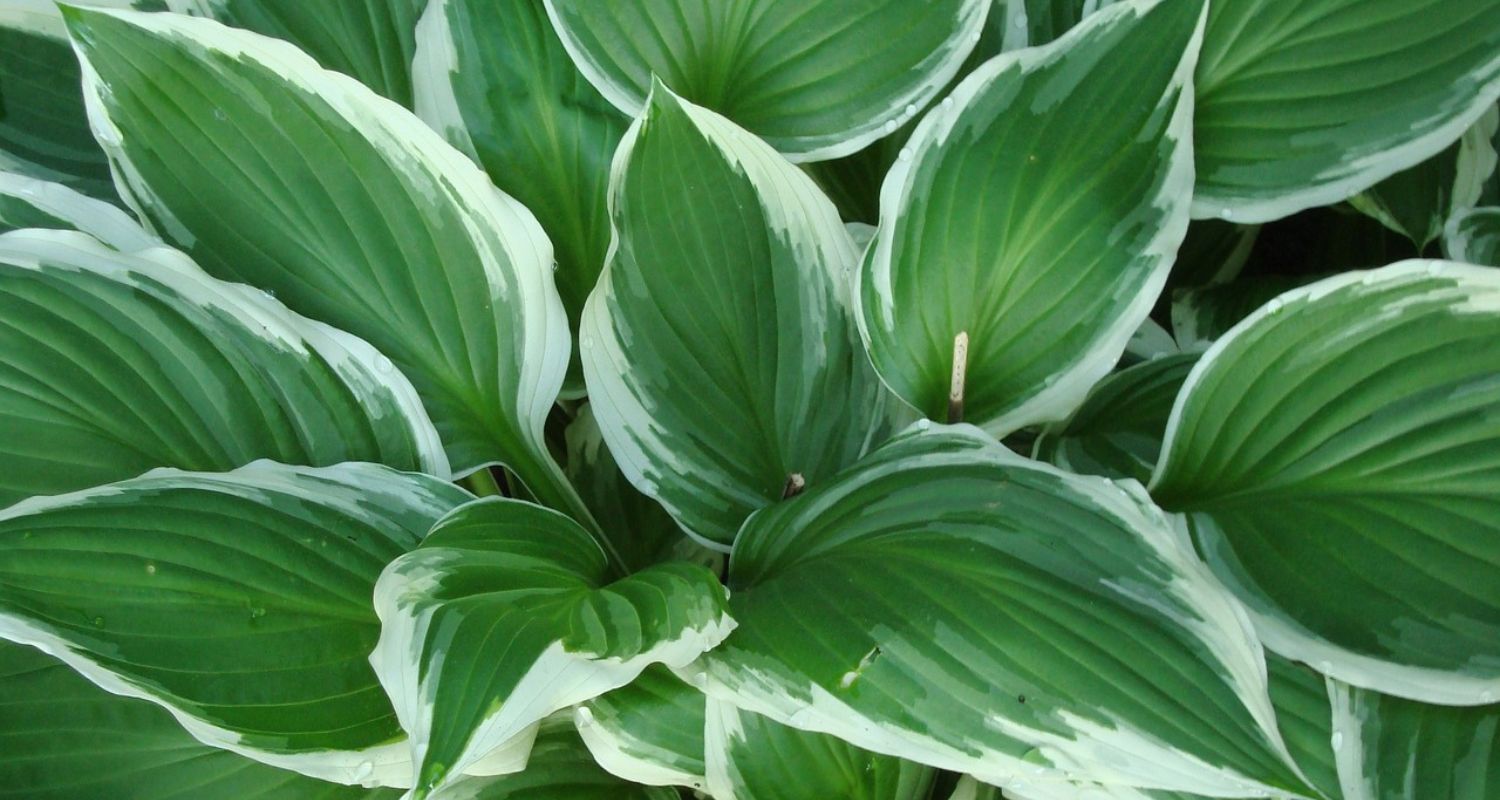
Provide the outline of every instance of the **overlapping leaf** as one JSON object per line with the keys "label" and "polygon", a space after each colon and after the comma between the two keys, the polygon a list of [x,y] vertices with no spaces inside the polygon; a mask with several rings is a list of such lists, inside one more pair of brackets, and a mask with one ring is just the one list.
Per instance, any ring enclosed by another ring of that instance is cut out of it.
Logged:
{"label": "overlapping leaf", "polygon": [[912,118],[955,74],[978,39],[992,0],[934,0],[916,5],[905,0],[841,0],[812,3],[764,0],[728,4],[711,0],[649,0],[633,3],[600,3],[589,0],[545,0],[548,11],[563,42],[586,77],[616,106],[634,117],[645,107],[654,75],[683,98],[724,115],[796,161],[823,160],[853,153]]}
{"label": "overlapping leaf", "polygon": [[701,661],[707,693],[794,727],[829,733],[868,749],[975,775],[994,785],[1075,779],[1230,796],[1272,790],[1303,790],[1276,733],[1260,653],[1241,611],[1173,535],[1138,486],[1072,476],[1014,455],[969,425],[925,431],[919,426],[863,460],[834,483],[757,513],[740,535],[731,564],[732,611],[740,627]]}
{"label": "overlapping leaf", "polygon": [[815,486],[861,455],[880,414],[882,388],[860,351],[848,305],[848,275],[858,255],[835,210],[810,179],[760,141],[713,112],[691,105],[659,85],[643,118],[622,143],[612,179],[610,205],[616,238],[611,257],[583,316],[581,338],[584,370],[594,412],[607,444],[627,477],[644,493],[660,501],[687,531],[721,548],[729,545],[747,514],[780,498],[793,474]]}
{"label": "overlapping leaf", "polygon": [[159,470],[131,480],[67,495],[26,500],[0,512],[0,638],[41,646],[100,686],[164,706],[196,739],[270,764],[332,781],[404,785],[412,774],[397,718],[367,659],[380,631],[370,599],[377,576],[389,561],[415,547],[434,520],[467,498],[466,493],[438,479],[360,463],[310,469],[260,462],[224,474]]}
{"label": "overlapping leaf", "polygon": [[1416,260],[1373,271],[1338,275],[1272,300],[1218,341],[1195,367],[1176,403],[1151,491],[1166,509],[1182,512],[1210,566],[1246,604],[1267,647],[1347,682],[1414,699],[1455,704],[1490,704],[1500,692],[1500,527],[1500,279],[1492,269]]}
{"label": "overlapping leaf", "polygon": [[1500,97],[1500,6],[1489,0],[1228,0],[1212,3],[1197,78],[1197,107],[1194,130],[1198,175],[1193,214],[1245,222],[1271,221],[1307,208],[1338,202],[1446,149]]}
{"label": "overlapping leaf", "polygon": [[272,290],[291,308],[369,340],[411,378],[432,416],[460,475],[489,462],[504,461],[542,501],[588,516],[542,445],[542,424],[563,379],[569,352],[565,315],[550,277],[551,247],[530,212],[494,188],[480,170],[409,113],[346,76],[324,70],[288,44],[185,15],[73,10],[65,12],[86,67],[85,88],[93,125],[122,180],[122,191],[162,235],[186,249],[209,273]]}
{"label": "overlapping leaf", "polygon": [[589,700],[574,712],[579,733],[597,762],[612,773],[638,783],[663,786],[682,786],[701,791],[708,791],[705,755],[706,699],[702,693],[685,683],[666,668],[653,666],[627,685]]}
{"label": "overlapping leaf", "polygon": [[57,494],[129,478],[156,467],[224,471],[261,458],[318,466],[348,461],[370,461],[445,476],[449,467],[437,436],[411,385],[365,342],[291,313],[265,293],[212,279],[180,254],[163,248],[126,256],[78,233],[31,230],[0,235],[0,508],[32,495]]}
{"label": "overlapping leaf", "polygon": [[1492,798],[1500,788],[1500,704],[1464,708],[1432,705],[1339,684],[1331,691],[1333,704],[1333,740],[1343,800],[1398,800],[1402,798]]}
{"label": "overlapping leaf", "polygon": [[160,242],[120,209],[106,202],[92,198],[64,185],[9,172],[0,172],[0,233],[27,228],[82,231],[118,250],[130,252],[157,246]]}
{"label": "overlapping leaf", "polygon": [[1487,207],[1471,209],[1454,215],[1446,227],[1443,245],[1445,256],[1456,261],[1500,268],[1500,207]]}
{"label": "overlapping leaf", "polygon": [[1156,300],[1188,223],[1187,188],[1192,181],[1190,75],[1196,55],[1203,3],[1130,0],[1093,14],[1071,33],[1050,46],[1005,54],[983,65],[924,119],[881,191],[881,228],[864,261],[857,291],[861,328],[877,370],[895,393],[934,420],[949,417],[957,337],[967,334],[967,373],[962,396],[964,417],[996,433],[1064,417],[1082,401],[1089,387],[1108,372]]}
{"label": "overlapping leaf", "polygon": [[628,683],[652,663],[682,667],[722,639],[734,625],[725,612],[725,592],[715,576],[700,566],[680,562],[661,565],[615,580],[606,556],[586,530],[559,513],[524,502],[497,498],[471,503],[442,518],[416,550],[394,561],[384,572],[375,590],[376,608],[383,623],[381,639],[371,659],[411,740],[416,779],[411,798],[427,798],[448,786],[462,771],[485,772],[483,762],[509,750],[524,753],[537,723],[551,713]]}

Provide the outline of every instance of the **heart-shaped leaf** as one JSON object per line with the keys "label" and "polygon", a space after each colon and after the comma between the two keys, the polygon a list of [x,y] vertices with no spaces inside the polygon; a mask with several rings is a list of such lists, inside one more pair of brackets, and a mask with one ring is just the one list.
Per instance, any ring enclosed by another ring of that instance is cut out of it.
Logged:
{"label": "heart-shaped leaf", "polygon": [[416,546],[433,521],[468,498],[465,492],[438,479],[361,463],[313,469],[258,462],[228,473],[194,473],[166,470],[70,495],[26,500],[0,512],[0,638],[39,646],[111,692],[149,700],[166,708],[198,740],[276,766],[328,780],[406,785],[412,773],[396,716],[367,660],[380,632],[370,597],[382,567]]}
{"label": "heart-shaped leaf", "polygon": [[563,42],[582,72],[612,104],[634,117],[646,106],[654,77],[686,99],[724,115],[796,161],[831,159],[855,152],[910,119],[949,82],[977,41],[993,0],[929,0],[915,5],[907,0],[867,0],[807,3],[778,0],[726,3],[713,0],[646,0],[630,3],[601,3],[590,0],[546,0],[547,9]]}
{"label": "heart-shaped leaf", "polygon": [[938,427],[922,422],[885,446],[828,485],[762,511],[746,523],[731,560],[732,612],[740,625],[727,641],[701,659],[707,693],[794,727],[832,734],[861,747],[976,776],[996,785],[1077,779],[1225,796],[1304,790],[1277,735],[1260,650],[1239,607],[1185,548],[1137,485],[1071,475],[1012,454],[972,426]]}
{"label": "heart-shaped leaf", "polygon": [[57,494],[129,478],[156,467],[224,471],[263,458],[318,467],[346,461],[372,461],[443,476],[449,468],[436,433],[411,386],[369,344],[292,313],[261,291],[212,279],[182,255],[164,248],[127,256],[73,231],[18,231],[0,237],[0,507],[34,495]]}
{"label": "heart-shaped leaf", "polygon": [[848,275],[858,255],[833,206],[806,176],[762,142],[711,111],[690,104],[659,85],[644,116],[622,142],[612,179],[610,206],[616,238],[611,257],[583,316],[581,339],[584,370],[597,423],[622,471],[642,492],[662,502],[687,532],[724,549],[751,511],[780,499],[789,483],[817,484],[854,461],[866,448],[880,412],[883,390],[860,351],[848,302]]}
{"label": "heart-shaped leaf", "polygon": [[1198,72],[1194,131],[1198,174],[1193,215],[1256,222],[1277,219],[1307,208],[1338,202],[1446,149],[1500,97],[1500,5],[1488,0],[1225,0],[1211,3]]}
{"label": "heart-shaped leaf", "polygon": [[121,251],[131,252],[157,246],[160,242],[120,209],[106,202],[87,196],[65,185],[37,179],[16,173],[0,172],[0,233],[29,228],[60,230],[77,230],[88,234]]}
{"label": "heart-shaped leaf", "polygon": [[1053,45],[1005,54],[984,64],[923,120],[881,190],[881,227],[865,258],[856,294],[862,331],[877,371],[896,394],[934,420],[966,418],[997,434],[1065,417],[1112,367],[1156,300],[1186,229],[1191,178],[1191,73],[1196,56],[1203,4],[1197,1],[1128,0],[1099,11]]}
{"label": "heart-shaped leaf", "polygon": [[375,589],[376,607],[384,626],[372,661],[410,738],[417,775],[411,798],[429,797],[497,751],[514,746],[549,714],[630,682],[646,667],[657,662],[680,668],[723,639],[734,625],[726,613],[725,592],[715,576],[700,566],[678,562],[660,565],[614,581],[604,553],[585,529],[557,512],[519,501],[493,498],[465,505],[438,522],[419,548],[389,564]]}
{"label": "heart-shaped leaf", "polygon": [[1173,410],[1151,493],[1166,509],[1182,512],[1207,563],[1247,606],[1266,647],[1346,682],[1428,702],[1475,704],[1493,702],[1500,688],[1500,511],[1500,273],[1489,269],[1441,262],[1407,262],[1382,269],[1332,277],[1273,299],[1216,342],[1190,374]]}

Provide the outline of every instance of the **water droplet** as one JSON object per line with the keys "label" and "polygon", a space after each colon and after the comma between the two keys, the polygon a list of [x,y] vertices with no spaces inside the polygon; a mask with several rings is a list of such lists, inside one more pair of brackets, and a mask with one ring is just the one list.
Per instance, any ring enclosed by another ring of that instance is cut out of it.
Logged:
{"label": "water droplet", "polygon": [[580,344],[582,348],[591,348],[593,345],[593,339],[590,337],[584,337],[580,340]]}
{"label": "water droplet", "polygon": [[264,617],[267,612],[265,608],[261,607],[252,607],[250,610],[250,615],[251,619],[258,619]]}
{"label": "water droplet", "polygon": [[92,626],[102,628],[105,624],[105,619],[101,616],[95,616],[92,620]]}
{"label": "water droplet", "polygon": [[577,708],[575,713],[576,723],[579,727],[587,727],[593,724],[594,718],[592,711],[587,707],[581,706]]}
{"label": "water droplet", "polygon": [[911,148],[905,147],[899,151],[898,156],[899,160],[903,162],[907,162],[911,160],[912,156]]}
{"label": "water droplet", "polygon": [[1273,315],[1279,313],[1283,307],[1283,301],[1278,298],[1272,300],[1266,305],[1267,313]]}
{"label": "water droplet", "polygon": [[221,121],[227,121],[227,114],[221,109],[215,107],[213,114],[216,120]]}
{"label": "water droplet", "polygon": [[33,535],[31,531],[27,531],[22,533],[21,540],[27,540],[31,539]]}
{"label": "water droplet", "polygon": [[1479,693],[1479,699],[1483,704],[1487,704],[1495,702],[1496,696],[1494,692],[1489,690],[1484,690]]}
{"label": "water droplet", "polygon": [[1343,732],[1333,732],[1331,739],[1331,747],[1336,752],[1342,749],[1343,742]]}
{"label": "water droplet", "polygon": [[116,128],[111,125],[105,125],[95,132],[96,137],[102,145],[109,147],[119,147],[123,142],[121,134]]}
{"label": "water droplet", "polygon": [[916,422],[916,428],[920,431],[928,431],[931,426],[931,421],[927,419],[921,419]]}
{"label": "water droplet", "polygon": [[357,765],[353,774],[353,781],[362,783],[373,775],[374,769],[374,764],[370,761],[363,761]]}
{"label": "water droplet", "polygon": [[388,373],[393,369],[393,364],[389,358],[383,355],[377,357],[375,363],[375,367],[378,372],[384,373]]}
{"label": "water droplet", "polygon": [[885,134],[889,135],[894,133],[899,126],[895,120],[890,120],[885,123],[883,129]]}
{"label": "water droplet", "polygon": [[271,289],[266,289],[262,291],[262,292],[265,297],[270,300],[275,300],[277,296],[275,290]]}
{"label": "water droplet", "polygon": [[706,672],[698,672],[692,676],[691,682],[693,685],[701,690],[706,688],[708,683],[708,678]]}
{"label": "water droplet", "polygon": [[953,108],[954,104],[952,97],[945,97],[942,101],[940,105],[943,110],[950,110]]}
{"label": "water droplet", "polygon": [[151,562],[147,562],[144,568],[147,575],[155,575],[157,572],[157,566]]}
{"label": "water droplet", "polygon": [[800,708],[789,717],[788,723],[791,727],[802,728],[807,722],[811,715],[810,708]]}
{"label": "water droplet", "polygon": [[981,38],[980,34],[976,32],[970,35],[969,40],[972,43],[977,44]]}
{"label": "water droplet", "polygon": [[1443,273],[1445,269],[1445,265],[1440,262],[1431,262],[1427,268],[1427,272],[1429,276],[1437,277]]}
{"label": "water droplet", "polygon": [[1332,665],[1330,661],[1326,660],[1323,660],[1318,663],[1317,668],[1321,673],[1327,674],[1331,669]]}
{"label": "water droplet", "polygon": [[1024,16],[1018,15],[1013,18],[1013,25],[1018,29],[1026,27],[1026,19]]}
{"label": "water droplet", "polygon": [[550,266],[551,271],[555,273],[558,269],[558,262],[553,261]]}
{"label": "water droplet", "polygon": [[1220,215],[1221,219],[1226,220],[1231,220],[1233,217],[1233,209],[1225,208],[1220,211]]}
{"label": "water droplet", "polygon": [[910,117],[915,116],[918,110],[916,104],[908,104],[905,109],[905,116]]}

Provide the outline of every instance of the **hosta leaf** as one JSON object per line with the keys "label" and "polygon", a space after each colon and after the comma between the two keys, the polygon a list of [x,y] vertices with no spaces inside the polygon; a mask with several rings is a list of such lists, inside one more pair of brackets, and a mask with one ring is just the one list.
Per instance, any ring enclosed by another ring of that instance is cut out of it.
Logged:
{"label": "hosta leaf", "polygon": [[840,0],[812,3],[766,0],[727,4],[710,0],[647,0],[635,3],[601,3],[590,0],[546,0],[547,9],[563,42],[586,77],[616,106],[634,117],[645,107],[653,75],[690,102],[716,110],[797,161],[831,159],[855,152],[913,117],[955,74],[978,39],[992,0],[933,0],[917,4],[902,0]]}
{"label": "hosta leaf", "polygon": [[1197,153],[1197,182],[1193,214],[1251,222],[1274,220],[1304,209],[1340,201],[1436,154],[1450,145],[1500,97],[1500,6],[1490,0],[1226,0],[1211,4],[1198,71],[1194,135]]}
{"label": "hosta leaf", "polygon": [[806,798],[845,798],[849,800],[926,800],[935,775],[934,769],[895,757],[870,753],[833,736],[794,729],[721,700],[707,701],[705,737],[709,787],[715,800],[802,800]]}
{"label": "hosta leaf", "polygon": [[1442,235],[1446,222],[1453,213],[1472,207],[1480,197],[1484,182],[1495,171],[1497,156],[1492,139],[1500,125],[1500,112],[1492,108],[1455,143],[1431,159],[1394,175],[1351,199],[1351,205],[1405,236],[1420,250]]}
{"label": "hosta leaf", "polygon": [[65,11],[87,68],[85,81],[93,125],[123,179],[122,189],[158,231],[184,248],[211,274],[272,290],[291,308],[367,339],[411,378],[437,424],[455,471],[462,475],[485,463],[504,461],[542,501],[586,515],[542,445],[542,426],[563,378],[569,353],[565,316],[550,277],[551,247],[529,211],[495,189],[480,170],[409,113],[343,75],[327,71],[285,43],[204,20],[172,14],[69,10]]}
{"label": "hosta leaf", "polygon": [[1413,261],[1369,272],[1340,275],[1279,296],[1218,340],[1194,369],[1175,405],[1151,491],[1164,508],[1182,513],[1210,567],[1247,606],[1266,647],[1344,681],[1415,699],[1463,705],[1494,702],[1500,683],[1500,516],[1500,272],[1457,264]]}
{"label": "hosta leaf", "polygon": [[996,15],[1004,14],[1005,47],[1007,51],[1027,46],[1041,46],[1056,40],[1078,25],[1085,17],[1119,0],[997,0]]}
{"label": "hosta leaf", "polygon": [[33,648],[0,641],[0,797],[9,800],[78,800],[82,798],[150,798],[154,800],[394,800],[399,790],[370,790],[322,781],[270,767],[194,740],[168,713],[150,703],[105,692],[57,660]]}
{"label": "hosta leaf", "polygon": [[315,58],[324,66],[355,78],[376,92],[409,108],[412,104],[412,63],[415,50],[415,28],[428,0],[338,0],[334,2],[308,2],[304,0],[165,0],[166,7],[175,12],[200,15],[234,26],[288,41]]}
{"label": "hosta leaf", "polygon": [[1421,703],[1336,683],[1332,689],[1334,740],[1343,800],[1404,800],[1408,798],[1438,798],[1456,800],[1493,798],[1500,789],[1500,704],[1462,708]]}
{"label": "hosta leaf", "polygon": [[401,783],[410,779],[410,766],[396,717],[367,660],[380,630],[370,599],[377,575],[388,562],[414,547],[435,519],[468,497],[462,490],[433,478],[360,463],[312,469],[258,461],[229,473],[199,473],[159,470],[131,480],[68,495],[26,500],[0,512],[0,638],[38,645],[111,692],[142,698],[165,706],[196,739],[270,764],[338,782]]}
{"label": "hosta leaf", "polygon": [[542,722],[534,744],[531,748],[525,771],[491,778],[466,778],[444,793],[445,800],[678,800],[678,793],[669,789],[630,784],[608,773],[595,763],[566,718],[552,718]]}
{"label": "hosta leaf", "polygon": [[410,385],[365,342],[290,312],[260,291],[212,279],[177,252],[163,248],[126,256],[78,233],[32,230],[0,236],[0,507],[33,495],[57,494],[128,478],[158,466],[221,472],[261,458],[317,466],[370,460],[446,476],[447,463],[436,433]]}
{"label": "hosta leaf", "polygon": [[1268,653],[1267,660],[1270,694],[1276,713],[1277,725],[1294,759],[1311,785],[1330,798],[1339,798],[1339,783],[1336,771],[1332,711],[1327,678],[1310,668]]}
{"label": "hosta leaf", "polygon": [[1067,420],[1047,428],[1036,442],[1033,456],[1076,473],[1148,481],[1160,450],[1162,436],[1177,393],[1198,357],[1192,354],[1177,354],[1146,361],[1113,373],[1098,384],[1081,407]]}
{"label": "hosta leaf", "polygon": [[1452,260],[1500,268],[1500,207],[1479,207],[1455,214],[1450,220],[1445,232],[1443,247],[1446,256]]}
{"label": "hosta leaf", "polygon": [[1215,220],[1199,220],[1191,223],[1174,261],[1170,277],[1170,286],[1177,288],[1194,288],[1231,281],[1239,275],[1253,250],[1261,226],[1242,226]]}
{"label": "hosta leaf", "polygon": [[120,209],[106,202],[92,198],[62,184],[45,181],[14,173],[0,171],[0,233],[29,228],[82,231],[121,251],[129,252],[150,248],[161,243]]}
{"label": "hosta leaf", "polygon": [[[611,158],[630,121],[601,96],[573,65],[538,0],[431,0],[419,33],[416,79],[417,111],[424,120],[483,166],[499,188],[515,196],[535,213],[556,248],[556,282],[574,329],[588,294],[596,284],[611,239],[605,194]],[[571,388],[581,387],[581,373],[569,375]]]}
{"label": "hosta leaf", "polygon": [[63,184],[93,197],[108,198],[115,195],[108,161],[91,134],[80,89],[80,70],[53,0],[8,0],[0,6],[0,169]]}
{"label": "hosta leaf", "polygon": [[858,255],[834,208],[807,177],[764,144],[719,115],[693,105],[658,87],[643,118],[622,143],[612,178],[610,205],[616,239],[610,260],[584,313],[581,336],[584,370],[596,419],[622,471],[642,492],[660,501],[691,534],[723,548],[749,513],[780,498],[793,473],[812,486],[852,462],[863,451],[879,413],[882,389],[859,349],[848,305],[848,274]]}
{"label": "hosta leaf", "polygon": [[715,576],[700,566],[678,562],[656,566],[614,582],[603,551],[580,525],[559,513],[521,501],[493,498],[466,505],[439,521],[419,548],[391,563],[375,588],[376,608],[385,627],[371,659],[410,737],[417,776],[412,798],[428,797],[487,757],[525,737],[546,715],[630,682],[650,663],[681,667],[721,640],[734,625],[725,612],[725,592]]}
{"label": "hosta leaf", "polygon": [[972,426],[938,427],[923,422],[863,460],[833,483],[762,511],[748,521],[731,560],[732,611],[740,627],[701,661],[708,693],[798,728],[830,733],[861,747],[973,775],[994,784],[1070,778],[1233,796],[1276,788],[1299,789],[1275,730],[1261,655],[1241,611],[1174,536],[1137,484],[1077,477],[1014,455]]}
{"label": "hosta leaf", "polygon": [[1198,352],[1208,349],[1213,342],[1267,302],[1284,292],[1310,282],[1306,277],[1269,274],[1259,274],[1243,277],[1235,281],[1175,292],[1171,306],[1173,337],[1184,351]]}
{"label": "hosta leaf", "polygon": [[1130,0],[1096,13],[1063,39],[1047,47],[1004,54],[982,66],[922,122],[882,190],[880,231],[865,258],[857,291],[861,328],[877,370],[895,393],[933,419],[948,418],[956,336],[968,336],[966,381],[962,401],[965,417],[996,433],[1066,416],[1114,363],[1155,302],[1188,224],[1187,189],[1192,180],[1190,79],[1202,3]]}
{"label": "hosta leaf", "polygon": [[668,512],[658,503],[637,492],[620,471],[612,454],[606,446],[590,405],[584,405],[565,432],[567,473],[625,562],[626,569],[636,570],[664,560],[680,545],[691,544]]}
{"label": "hosta leaf", "polygon": [[705,753],[706,699],[702,693],[685,683],[664,667],[654,666],[646,669],[630,684],[593,698],[574,711],[577,729],[596,761],[611,773],[638,783],[662,786],[679,785],[707,792]]}

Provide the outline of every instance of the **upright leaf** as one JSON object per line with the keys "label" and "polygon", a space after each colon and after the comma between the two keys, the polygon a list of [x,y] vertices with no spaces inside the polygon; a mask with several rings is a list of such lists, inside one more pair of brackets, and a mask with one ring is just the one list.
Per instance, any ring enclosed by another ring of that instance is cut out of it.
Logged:
{"label": "upright leaf", "polygon": [[357,463],[317,469],[258,462],[225,474],[159,470],[131,480],[68,495],[26,500],[0,512],[0,638],[40,646],[112,693],[145,699],[164,707],[198,740],[282,768],[333,781],[406,785],[412,772],[395,714],[367,660],[380,629],[370,598],[378,575],[387,562],[415,547],[435,519],[464,500],[466,492],[433,478]]}
{"label": "upright leaf", "polygon": [[740,627],[701,661],[707,693],[796,728],[833,734],[861,747],[964,773],[996,785],[1078,779],[1233,797],[1264,791],[1303,791],[1276,732],[1260,650],[1240,609],[1175,537],[1136,484],[1077,477],[1016,456],[970,426],[938,427],[922,423],[865,459],[833,483],[758,513],[745,525],[731,561],[732,612]]}
{"label": "upright leaf", "polygon": [[455,471],[462,475],[486,463],[505,462],[542,501],[587,516],[543,446],[542,426],[561,383],[569,353],[565,315],[550,276],[551,246],[529,212],[493,187],[480,170],[409,113],[346,76],[324,70],[288,44],[205,20],[178,15],[69,9],[65,12],[86,67],[85,87],[93,124],[122,180],[122,190],[159,232],[188,251],[210,274],[271,290],[291,308],[369,340],[412,380],[436,422]]}
{"label": "upright leaf", "polygon": [[1500,704],[1463,708],[1434,705],[1398,698],[1337,683],[1332,691],[1334,738],[1339,778],[1344,800],[1401,800],[1405,798],[1492,799],[1500,789]]}
{"label": "upright leaf", "polygon": [[646,107],[654,75],[684,99],[724,115],[796,161],[815,161],[847,155],[896,130],[926,104],[952,79],[980,36],[992,0],[930,0],[921,4],[900,0],[754,0],[732,4],[710,0],[647,0],[631,3],[601,3],[590,0],[544,0],[554,25],[579,68],[610,102],[633,117]]}
{"label": "upright leaf", "polygon": [[411,738],[412,761],[417,767],[413,800],[432,796],[497,752],[524,746],[537,723],[549,714],[630,682],[651,663],[681,668],[724,638],[734,625],[725,612],[725,592],[715,576],[700,566],[678,562],[656,566],[615,581],[603,551],[579,524],[554,511],[519,501],[494,498],[466,505],[440,520],[416,550],[393,561],[375,588],[376,609],[383,623],[380,641],[370,658]]}
{"label": "upright leaf", "polygon": [[1500,207],[1479,207],[1455,214],[1450,220],[1445,230],[1443,247],[1446,257],[1456,261],[1500,268]]}
{"label": "upright leaf", "polygon": [[1267,648],[1349,683],[1424,701],[1466,705],[1493,703],[1500,689],[1500,513],[1500,272],[1458,264],[1411,261],[1369,272],[1336,276],[1276,297],[1217,341],[1194,369],[1176,400],[1151,492],[1166,509],[1181,512],[1209,566],[1246,605]]}
{"label": "upright leaf", "polygon": [[369,790],[321,781],[271,767],[196,741],[169,713],[146,702],[105,692],[56,659],[33,648],[0,641],[0,797],[9,800],[78,800],[82,798],[151,798],[155,800],[391,800],[400,794],[395,790]]}
{"label": "upright leaf", "polygon": [[1197,107],[1194,130],[1198,173],[1193,215],[1259,223],[1342,200],[1447,149],[1500,95],[1500,5],[1490,0],[1223,0],[1211,3],[1197,78]]}
{"label": "upright leaf", "polygon": [[687,103],[659,85],[645,114],[622,144],[612,177],[610,205],[616,237],[611,257],[584,314],[581,333],[583,364],[594,412],[607,444],[627,477],[644,493],[660,501],[690,534],[725,549],[749,513],[779,499],[794,474],[814,486],[860,456],[878,419],[882,389],[859,350],[848,305],[848,274],[858,256],[832,205],[806,176],[760,141],[717,114]]}
{"label": "upright leaf", "polygon": [[221,472],[261,458],[316,466],[367,460],[446,477],[448,466],[437,435],[409,384],[367,343],[291,313],[263,292],[213,279],[179,254],[164,248],[127,256],[74,232],[22,231],[0,236],[0,507],[33,495],[57,494],[128,478],[158,466]]}
{"label": "upright leaf", "polygon": [[604,534],[621,554],[627,569],[637,570],[670,558],[674,550],[684,545],[698,546],[685,537],[673,518],[660,504],[636,491],[620,470],[613,455],[605,444],[591,405],[584,405],[565,432],[567,474],[600,523]]}
{"label": "upright leaf", "polygon": [[[416,67],[416,109],[423,119],[485,168],[498,187],[516,197],[534,212],[556,248],[555,280],[575,331],[586,298],[599,278],[611,237],[605,194],[611,158],[629,122],[575,68],[538,0],[431,0],[419,31]],[[581,389],[581,372],[570,371],[569,386],[575,392]]]}
{"label": "upright leaf", "polygon": [[881,190],[881,228],[865,258],[856,292],[862,332],[878,373],[897,395],[934,420],[951,416],[956,337],[967,334],[966,374],[961,399],[964,416],[996,434],[1064,417],[1083,400],[1088,388],[1110,370],[1156,300],[1188,224],[1187,188],[1192,181],[1190,75],[1196,56],[1203,4],[1197,1],[1129,0],[1100,11],[1053,45],[1004,54],[980,67],[922,122]]}
{"label": "upright leaf", "polygon": [[415,49],[415,28],[428,0],[338,0],[332,3],[303,0],[164,0],[171,11],[208,17],[233,26],[291,42],[318,60],[324,67],[349,75],[380,94],[407,107],[412,107],[412,65]]}
{"label": "upright leaf", "polygon": [[76,230],[90,235],[118,250],[132,252],[159,245],[160,241],[143,229],[140,224],[114,205],[85,195],[65,185],[42,180],[16,173],[0,171],[0,233],[27,228],[38,228],[56,230]]}

